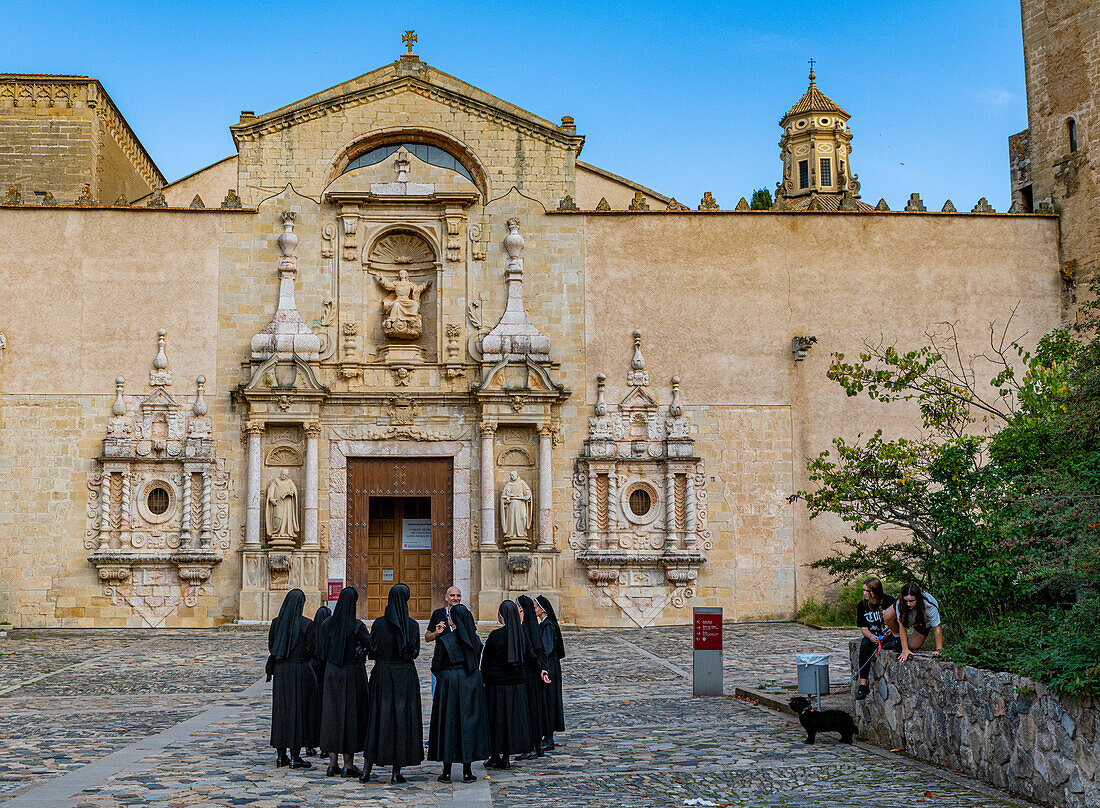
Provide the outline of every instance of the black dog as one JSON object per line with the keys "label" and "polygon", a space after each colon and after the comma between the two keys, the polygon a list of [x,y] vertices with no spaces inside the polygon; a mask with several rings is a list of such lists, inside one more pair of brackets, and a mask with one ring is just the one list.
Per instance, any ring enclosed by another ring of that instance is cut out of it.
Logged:
{"label": "black dog", "polygon": [[857,734],[857,728],[851,715],[841,710],[827,710],[819,711],[812,709],[810,701],[806,697],[798,696],[790,699],[789,705],[798,715],[799,721],[806,731],[808,744],[814,743],[816,733],[835,731],[841,735],[841,740],[847,744],[853,744],[853,736]]}

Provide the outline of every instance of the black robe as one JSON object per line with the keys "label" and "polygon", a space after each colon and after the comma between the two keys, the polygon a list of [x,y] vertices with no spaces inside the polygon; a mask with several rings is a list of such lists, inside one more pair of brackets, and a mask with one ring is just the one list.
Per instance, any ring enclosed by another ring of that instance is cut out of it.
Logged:
{"label": "black robe", "polygon": [[346,664],[338,665],[331,661],[326,662],[321,715],[321,728],[318,746],[325,751],[352,755],[362,749],[367,727],[368,693],[368,680],[365,665],[366,650],[369,646],[370,638],[365,624],[357,620],[356,632],[347,638],[348,645],[344,657]]}
{"label": "black robe", "polygon": [[[437,638],[431,669],[437,680],[433,698],[428,741],[428,759],[433,761],[469,763],[487,758],[491,753],[486,695],[480,670],[467,671],[463,651],[459,646],[459,637],[455,632],[450,632]],[[472,661],[477,658],[470,652]]]}
{"label": "black robe", "polygon": [[[317,716],[312,707],[315,701],[318,684],[311,664],[313,651],[310,635],[311,620],[303,616],[299,618],[297,639],[287,657],[274,660],[272,691],[272,713],[270,745],[277,748],[288,748],[293,751],[316,745],[319,730]],[[273,620],[269,633],[269,651],[272,647],[278,622]]]}
{"label": "black robe", "polygon": [[[552,708],[551,699],[551,685],[547,685],[541,678],[541,672],[549,667],[546,655],[540,651],[536,652],[529,643],[525,643],[524,660],[524,668],[527,693],[529,718],[532,740],[529,750],[533,750],[536,742],[542,739],[553,730],[550,714]],[[535,631],[541,630],[536,626]]]}
{"label": "black robe", "polygon": [[490,748],[492,754],[500,757],[528,752],[533,748],[534,738],[531,731],[524,664],[520,662],[512,663],[507,662],[507,646],[506,629],[502,627],[491,632],[485,642],[481,663],[481,670],[484,682],[489,722]]}
{"label": "black robe", "polygon": [[547,671],[551,679],[551,683],[547,688],[547,713],[549,725],[549,732],[561,732],[565,730],[561,658],[564,656],[564,651],[557,648],[555,644],[555,627],[549,620],[545,620],[539,625],[542,632],[544,648],[551,649],[547,655]]}
{"label": "black robe", "polygon": [[376,661],[371,673],[367,732],[363,749],[366,763],[401,767],[418,764],[424,760],[423,729],[419,680],[413,660],[419,654],[419,627],[416,621],[408,618],[408,631],[415,641],[410,653],[400,654],[399,640],[393,625],[386,617],[380,617],[372,625],[369,657]]}

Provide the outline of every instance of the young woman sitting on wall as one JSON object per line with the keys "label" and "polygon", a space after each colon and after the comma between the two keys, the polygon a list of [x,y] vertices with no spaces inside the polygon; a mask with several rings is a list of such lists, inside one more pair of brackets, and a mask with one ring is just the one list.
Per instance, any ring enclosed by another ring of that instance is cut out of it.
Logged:
{"label": "young woman sitting on wall", "polygon": [[922,647],[929,634],[934,632],[936,645],[933,656],[938,655],[944,645],[939,603],[930,593],[926,592],[916,583],[904,584],[895,604],[886,610],[884,616],[887,626],[900,641],[901,651],[899,661],[904,662],[917,650]]}
{"label": "young woman sitting on wall", "polygon": [[857,625],[863,634],[859,651],[859,685],[855,696],[856,700],[863,700],[869,693],[868,676],[870,664],[874,654],[881,650],[899,651],[901,647],[898,637],[892,634],[887,627],[884,615],[886,611],[892,604],[892,600],[884,594],[882,582],[877,577],[869,577],[863,584],[863,598],[857,608]]}

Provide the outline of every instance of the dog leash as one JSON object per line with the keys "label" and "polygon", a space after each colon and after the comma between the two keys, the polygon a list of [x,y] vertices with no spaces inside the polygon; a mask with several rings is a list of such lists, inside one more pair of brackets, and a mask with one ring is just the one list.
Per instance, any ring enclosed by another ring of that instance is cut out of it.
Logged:
{"label": "dog leash", "polygon": [[873,660],[883,649],[883,637],[876,637],[877,646],[875,650],[865,663],[858,670],[851,678],[850,681],[853,682],[857,681],[862,675],[865,669],[870,665]]}

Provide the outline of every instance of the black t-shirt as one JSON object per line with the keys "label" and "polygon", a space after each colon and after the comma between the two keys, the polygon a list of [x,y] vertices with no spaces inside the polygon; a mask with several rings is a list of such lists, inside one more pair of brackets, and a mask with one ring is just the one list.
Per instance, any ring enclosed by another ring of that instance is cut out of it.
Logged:
{"label": "black t-shirt", "polygon": [[444,628],[441,634],[445,634],[450,633],[451,629],[448,623],[448,615],[446,607],[441,607],[433,611],[428,623],[427,631],[436,632],[436,628],[439,623],[443,623]]}
{"label": "black t-shirt", "polygon": [[884,637],[888,632],[884,618],[884,610],[889,607],[889,603],[873,608],[866,599],[859,603],[857,610],[857,627],[867,627],[875,637]]}

